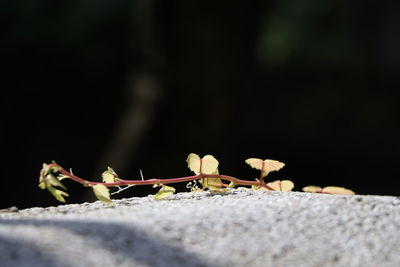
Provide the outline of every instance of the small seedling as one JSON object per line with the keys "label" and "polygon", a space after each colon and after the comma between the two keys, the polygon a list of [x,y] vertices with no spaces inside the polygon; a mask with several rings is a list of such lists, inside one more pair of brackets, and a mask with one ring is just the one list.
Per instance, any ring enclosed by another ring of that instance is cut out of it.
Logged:
{"label": "small seedling", "polygon": [[[187,187],[193,192],[208,190],[212,192],[225,192],[240,185],[245,186],[249,186],[255,190],[283,191],[282,192],[292,191],[294,184],[291,180],[278,180],[266,183],[265,178],[270,172],[279,170],[285,166],[284,163],[274,160],[268,159],[264,160],[256,158],[247,159],[245,162],[253,168],[260,170],[260,176],[252,181],[239,179],[232,176],[219,174],[218,168],[219,164],[218,160],[211,155],[207,155],[201,158],[196,154],[190,153],[186,161],[189,169],[196,175],[176,178],[160,179],[156,178],[148,179],[134,180],[129,180],[121,179],[113,169],[109,167],[102,175],[102,182],[89,181],[81,178],[66,170],[56,163],[44,164],[40,172],[39,185],[40,189],[47,189],[58,201],[63,202],[68,195],[65,191],[66,187],[60,182],[64,179],[70,179],[81,184],[86,187],[91,187],[96,197],[100,200],[108,204],[113,204],[110,195],[116,194],[132,186],[147,185],[153,185],[153,187],[160,187],[159,191],[153,196],[155,200],[165,199],[174,194],[176,190],[171,186],[165,184],[188,182]],[[354,191],[339,187],[326,187],[322,189],[315,186],[310,186],[302,189],[307,192],[338,194],[354,194]],[[117,188],[118,190],[110,194],[109,187]],[[223,181],[229,181],[229,184],[224,183]]]}

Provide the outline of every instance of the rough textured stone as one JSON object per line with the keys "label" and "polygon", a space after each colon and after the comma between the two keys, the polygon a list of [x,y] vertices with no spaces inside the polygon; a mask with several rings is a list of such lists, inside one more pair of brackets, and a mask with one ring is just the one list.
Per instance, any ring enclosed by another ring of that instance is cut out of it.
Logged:
{"label": "rough textured stone", "polygon": [[345,196],[291,192],[287,193],[249,190],[241,188],[222,195],[207,192],[175,194],[169,200],[155,201],[152,197],[117,200],[112,207],[99,202],[20,210],[0,212],[0,266],[7,266],[279,266],[400,266],[400,198],[388,196]]}

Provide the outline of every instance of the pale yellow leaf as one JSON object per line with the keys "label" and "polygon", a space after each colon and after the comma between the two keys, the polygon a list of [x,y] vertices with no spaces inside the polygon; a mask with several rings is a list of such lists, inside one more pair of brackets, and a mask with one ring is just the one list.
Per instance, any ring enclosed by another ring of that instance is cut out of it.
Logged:
{"label": "pale yellow leaf", "polygon": [[303,187],[302,191],[303,190],[305,192],[313,193],[317,193],[321,192],[322,188],[318,186],[311,185],[309,186]]}
{"label": "pale yellow leaf", "polygon": [[273,160],[268,159],[264,160],[264,172],[266,173],[265,177],[269,172],[276,171],[277,171],[284,167],[285,165],[284,163],[274,160]]}
{"label": "pale yellow leaf", "polygon": [[170,186],[166,186],[164,184],[154,197],[155,200],[161,200],[167,198],[169,196],[173,195],[175,193],[176,189]]}
{"label": "pale yellow leaf", "polygon": [[278,180],[271,182],[267,183],[267,185],[276,191],[281,191],[280,189],[281,181],[279,180]]}
{"label": "pale yellow leaf", "polygon": [[202,158],[202,168],[201,172],[204,174],[215,174],[216,170],[217,171],[219,163],[212,155],[207,155]]}
{"label": "pale yellow leaf", "polygon": [[199,173],[208,174],[212,174],[217,170],[219,162],[211,155],[207,155],[202,158],[204,159],[200,159],[200,158],[197,154],[191,153],[186,160],[189,168],[192,171],[196,174],[201,174]]}
{"label": "pale yellow leaf", "polygon": [[256,158],[250,158],[244,161],[251,166],[251,167],[256,169],[261,170],[263,162],[263,160]]}
{"label": "pale yellow leaf", "polygon": [[272,188],[276,191],[280,191],[285,192],[292,191],[293,187],[294,189],[294,184],[292,181],[288,180],[276,180],[278,181],[271,182],[266,185],[270,186]]}
{"label": "pale yellow leaf", "polygon": [[200,174],[200,158],[197,154],[193,153],[192,153],[188,155],[187,160],[186,159],[189,169],[192,171],[196,174]]}
{"label": "pale yellow leaf", "polygon": [[322,189],[321,193],[335,194],[346,195],[354,195],[355,193],[353,191],[343,187],[331,186],[327,186]]}
{"label": "pale yellow leaf", "polygon": [[110,194],[109,191],[107,187],[101,184],[98,184],[94,186],[93,185],[93,189],[94,193],[99,200],[108,204],[112,204],[112,202],[110,198]]}
{"label": "pale yellow leaf", "polygon": [[111,183],[115,182],[115,177],[116,179],[117,175],[112,168],[108,167],[108,169],[102,173],[102,178],[103,182],[107,183]]}
{"label": "pale yellow leaf", "polygon": [[282,190],[280,191],[287,192],[292,191],[294,187],[294,183],[292,181],[288,180],[282,180],[281,183],[281,188]]}

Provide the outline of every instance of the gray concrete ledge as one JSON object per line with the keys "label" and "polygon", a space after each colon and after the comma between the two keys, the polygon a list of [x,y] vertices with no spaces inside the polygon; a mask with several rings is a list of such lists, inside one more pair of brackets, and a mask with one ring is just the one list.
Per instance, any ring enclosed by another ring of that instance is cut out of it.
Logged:
{"label": "gray concrete ledge", "polygon": [[179,193],[169,200],[155,201],[150,197],[116,200],[114,206],[108,206],[100,202],[44,208],[34,208],[13,212],[1,212],[0,217],[0,266],[108,266],[299,266],[400,266],[400,198],[387,196],[345,196],[291,192],[254,191],[242,188],[223,195],[213,195],[208,192],[196,193]]}

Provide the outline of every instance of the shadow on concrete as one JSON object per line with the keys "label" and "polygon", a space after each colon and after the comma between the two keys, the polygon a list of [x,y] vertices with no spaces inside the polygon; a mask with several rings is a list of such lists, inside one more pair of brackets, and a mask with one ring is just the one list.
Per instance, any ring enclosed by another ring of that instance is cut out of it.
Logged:
{"label": "shadow on concrete", "polygon": [[[119,255],[129,259],[134,263],[151,266],[213,266],[213,264],[181,247],[170,244],[162,238],[135,228],[126,226],[122,224],[109,222],[105,223],[99,222],[88,222],[69,220],[13,219],[1,219],[0,225],[21,226],[27,226],[57,228],[62,228],[88,239],[92,239],[98,246],[109,251],[115,255]],[[36,255],[36,260],[34,266],[58,266],[58,259],[54,258],[54,253],[46,253],[42,248],[33,246],[34,244],[22,241],[20,237],[12,239],[0,235],[0,248],[7,248],[7,251],[1,250],[0,262],[12,264],[7,266],[32,266],[32,259],[31,255]],[[14,253],[12,248],[18,248],[18,254]],[[71,244],[65,243],[60,245],[61,248]],[[87,248],[92,249],[94,252],[96,248]],[[44,236],[42,238],[52,238]],[[68,242],[67,236],[65,241]]]}

